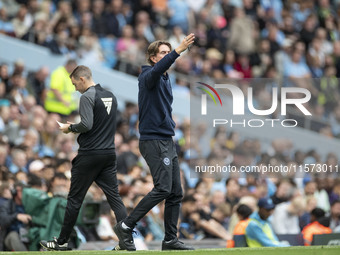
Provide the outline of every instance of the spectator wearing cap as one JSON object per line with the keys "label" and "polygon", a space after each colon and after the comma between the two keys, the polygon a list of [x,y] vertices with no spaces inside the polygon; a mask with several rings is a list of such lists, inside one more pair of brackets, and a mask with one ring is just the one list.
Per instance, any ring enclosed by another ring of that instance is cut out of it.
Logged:
{"label": "spectator wearing cap", "polygon": [[268,219],[274,211],[275,205],[272,200],[273,199],[267,198],[261,198],[258,202],[259,211],[252,213],[249,219],[249,223],[246,229],[245,235],[247,243],[249,247],[282,247],[287,245],[280,243],[271,226]]}

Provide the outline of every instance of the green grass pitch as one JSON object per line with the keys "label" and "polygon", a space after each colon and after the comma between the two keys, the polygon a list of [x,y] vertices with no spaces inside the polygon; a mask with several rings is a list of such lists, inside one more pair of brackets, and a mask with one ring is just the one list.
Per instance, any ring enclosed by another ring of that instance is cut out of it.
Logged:
{"label": "green grass pitch", "polygon": [[[192,255],[196,254],[203,255],[265,255],[340,255],[340,246],[311,246],[309,247],[295,247],[273,248],[269,247],[265,248],[242,248],[220,249],[201,249],[193,251],[138,251],[134,252],[122,251],[97,251],[99,250],[89,251],[78,250],[63,252],[55,252],[45,251],[50,255],[65,255],[95,255],[122,254],[141,255],[145,255],[149,254],[154,255],[174,255],[179,254]],[[11,254],[16,255],[42,255],[42,252],[0,252],[0,255],[7,255]]]}

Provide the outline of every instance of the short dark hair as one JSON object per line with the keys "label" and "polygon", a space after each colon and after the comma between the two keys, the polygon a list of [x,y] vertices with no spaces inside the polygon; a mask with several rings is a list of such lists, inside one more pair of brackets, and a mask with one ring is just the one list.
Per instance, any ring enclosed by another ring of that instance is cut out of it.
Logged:
{"label": "short dark hair", "polygon": [[243,219],[247,219],[252,213],[252,209],[248,206],[244,204],[241,204],[237,207],[236,212],[241,216],[242,216]]}
{"label": "short dark hair", "polygon": [[28,185],[32,187],[42,187],[44,183],[43,184],[43,180],[34,174],[30,173],[28,175]]}
{"label": "short dark hair", "polygon": [[80,77],[84,77],[88,80],[92,78],[92,73],[89,67],[83,65],[79,65],[73,70],[69,77],[72,78],[72,77],[77,80],[79,80]]}
{"label": "short dark hair", "polygon": [[160,40],[158,40],[150,44],[147,50],[147,53],[148,63],[152,65],[156,64],[151,60],[151,57],[155,56],[159,51],[159,47],[162,45],[166,45],[170,48],[170,52],[172,49],[171,44],[169,42]]}
{"label": "short dark hair", "polygon": [[326,216],[322,217],[321,217],[317,219],[317,223],[318,222],[322,225],[326,227],[329,227],[330,226],[330,222],[331,218]]}
{"label": "short dark hair", "polygon": [[321,218],[325,216],[325,211],[323,209],[319,208],[315,208],[311,211],[311,215],[315,216],[316,220],[317,219]]}

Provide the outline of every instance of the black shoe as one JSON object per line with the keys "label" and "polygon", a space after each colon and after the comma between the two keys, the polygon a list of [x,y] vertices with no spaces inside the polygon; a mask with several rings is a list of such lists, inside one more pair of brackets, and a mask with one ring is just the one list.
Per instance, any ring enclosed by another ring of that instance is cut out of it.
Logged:
{"label": "black shoe", "polygon": [[163,240],[162,243],[162,250],[196,250],[193,247],[185,245],[184,243],[180,241],[177,238],[167,242]]}
{"label": "black shoe", "polygon": [[118,244],[111,250],[114,251],[120,251],[124,249],[121,249],[120,244]]}
{"label": "black shoe", "polygon": [[121,247],[124,247],[124,243],[123,245],[119,240],[119,243],[111,250],[114,251],[124,251],[125,250],[126,252],[126,249]]}
{"label": "black shoe", "polygon": [[68,248],[68,243],[60,244],[58,244],[57,239],[55,236],[52,241],[46,241],[44,240],[40,241],[40,245],[47,250],[52,251],[64,251],[71,250],[71,248]]}
{"label": "black shoe", "polygon": [[122,226],[122,221],[115,225],[113,229],[119,239],[119,246],[121,250],[135,251],[136,249],[132,235],[133,231],[132,229],[124,229]]}

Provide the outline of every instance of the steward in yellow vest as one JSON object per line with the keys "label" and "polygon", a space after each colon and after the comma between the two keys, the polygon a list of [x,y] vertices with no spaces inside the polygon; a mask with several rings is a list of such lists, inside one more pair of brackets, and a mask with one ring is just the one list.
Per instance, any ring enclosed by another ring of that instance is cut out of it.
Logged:
{"label": "steward in yellow vest", "polygon": [[50,88],[47,93],[45,101],[45,107],[46,111],[51,112],[58,113],[62,115],[67,116],[71,114],[72,112],[77,110],[77,106],[78,104],[74,97],[75,93],[75,89],[69,77],[69,75],[77,65],[76,60],[68,60],[65,66],[58,67],[55,71],[52,72],[51,77]]}

